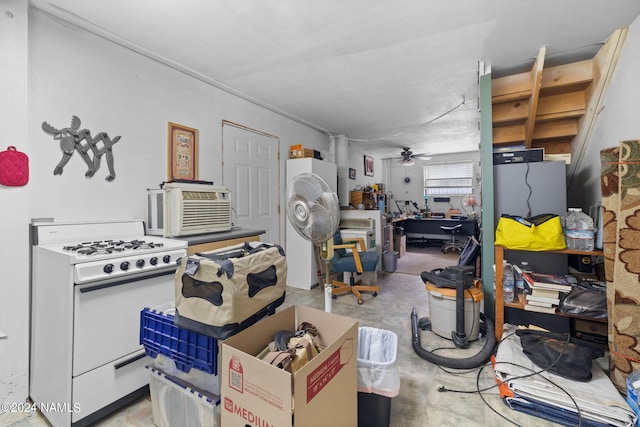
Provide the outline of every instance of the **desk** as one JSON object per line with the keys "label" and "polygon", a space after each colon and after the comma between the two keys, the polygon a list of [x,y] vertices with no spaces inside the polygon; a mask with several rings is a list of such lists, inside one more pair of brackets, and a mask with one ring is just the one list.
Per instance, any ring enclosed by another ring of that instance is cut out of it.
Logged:
{"label": "desk", "polygon": [[234,228],[230,231],[179,237],[173,237],[175,239],[188,241],[188,247],[187,251],[188,255],[196,253],[209,251],[246,242],[256,241],[260,241],[260,235],[264,234],[264,230],[245,229],[240,227]]}
{"label": "desk", "polygon": [[446,233],[439,227],[444,226],[452,226],[461,223],[463,228],[459,235],[464,237],[476,234],[476,229],[477,225],[475,219],[449,219],[445,218],[441,219],[428,218],[424,219],[414,219],[408,218],[403,221],[404,233],[409,239],[414,238],[418,238],[427,239],[429,235],[431,238],[448,240],[452,237],[450,233]]}

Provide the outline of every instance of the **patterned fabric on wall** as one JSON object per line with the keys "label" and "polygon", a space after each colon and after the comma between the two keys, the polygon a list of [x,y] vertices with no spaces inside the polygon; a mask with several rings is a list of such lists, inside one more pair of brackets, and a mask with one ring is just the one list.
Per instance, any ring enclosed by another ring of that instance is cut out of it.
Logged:
{"label": "patterned fabric on wall", "polygon": [[608,337],[610,353],[610,376],[612,381],[622,393],[626,395],[626,379],[629,374],[640,369],[640,140],[621,141],[619,147],[602,150],[600,154],[601,160],[601,181],[604,235],[603,240],[603,249],[605,261],[605,274],[607,286],[608,326],[609,330]]}

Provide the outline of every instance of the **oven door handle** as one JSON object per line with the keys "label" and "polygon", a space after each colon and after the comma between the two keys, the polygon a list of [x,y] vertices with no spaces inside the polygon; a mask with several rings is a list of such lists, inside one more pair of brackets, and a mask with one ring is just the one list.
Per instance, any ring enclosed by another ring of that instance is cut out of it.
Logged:
{"label": "oven door handle", "polygon": [[86,293],[99,290],[122,285],[143,280],[175,274],[176,268],[170,270],[166,270],[162,272],[147,275],[140,277],[139,275],[125,279],[120,280],[112,282],[83,287],[79,289],[80,293]]}
{"label": "oven door handle", "polygon": [[117,370],[137,361],[146,357],[146,354],[144,349],[138,353],[131,357],[121,362],[114,364],[114,369]]}

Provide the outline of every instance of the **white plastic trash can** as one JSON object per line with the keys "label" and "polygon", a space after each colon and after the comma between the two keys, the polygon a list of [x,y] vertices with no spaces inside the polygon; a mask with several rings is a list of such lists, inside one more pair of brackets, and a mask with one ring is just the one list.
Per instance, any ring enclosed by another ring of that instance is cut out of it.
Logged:
{"label": "white plastic trash can", "polygon": [[391,399],[399,394],[400,382],[399,369],[397,365],[397,335],[391,331],[367,327],[359,327],[358,332],[357,382],[358,396],[358,426],[363,427],[387,427],[390,423],[390,409]]}
{"label": "white plastic trash can", "polygon": [[383,253],[384,270],[387,272],[395,272],[397,267],[398,252],[396,251],[387,251]]}

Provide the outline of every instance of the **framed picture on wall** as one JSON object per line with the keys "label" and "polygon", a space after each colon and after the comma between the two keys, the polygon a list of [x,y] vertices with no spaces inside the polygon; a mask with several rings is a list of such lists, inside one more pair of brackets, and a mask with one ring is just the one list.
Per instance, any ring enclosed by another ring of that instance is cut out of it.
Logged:
{"label": "framed picture on wall", "polygon": [[356,170],[353,168],[349,168],[349,178],[353,180],[357,179],[356,178]]}
{"label": "framed picture on wall", "polygon": [[373,157],[365,155],[364,156],[364,172],[365,176],[372,176],[374,175],[373,164]]}
{"label": "framed picture on wall", "polygon": [[168,181],[179,180],[197,180],[197,156],[198,130],[170,122],[168,124]]}

